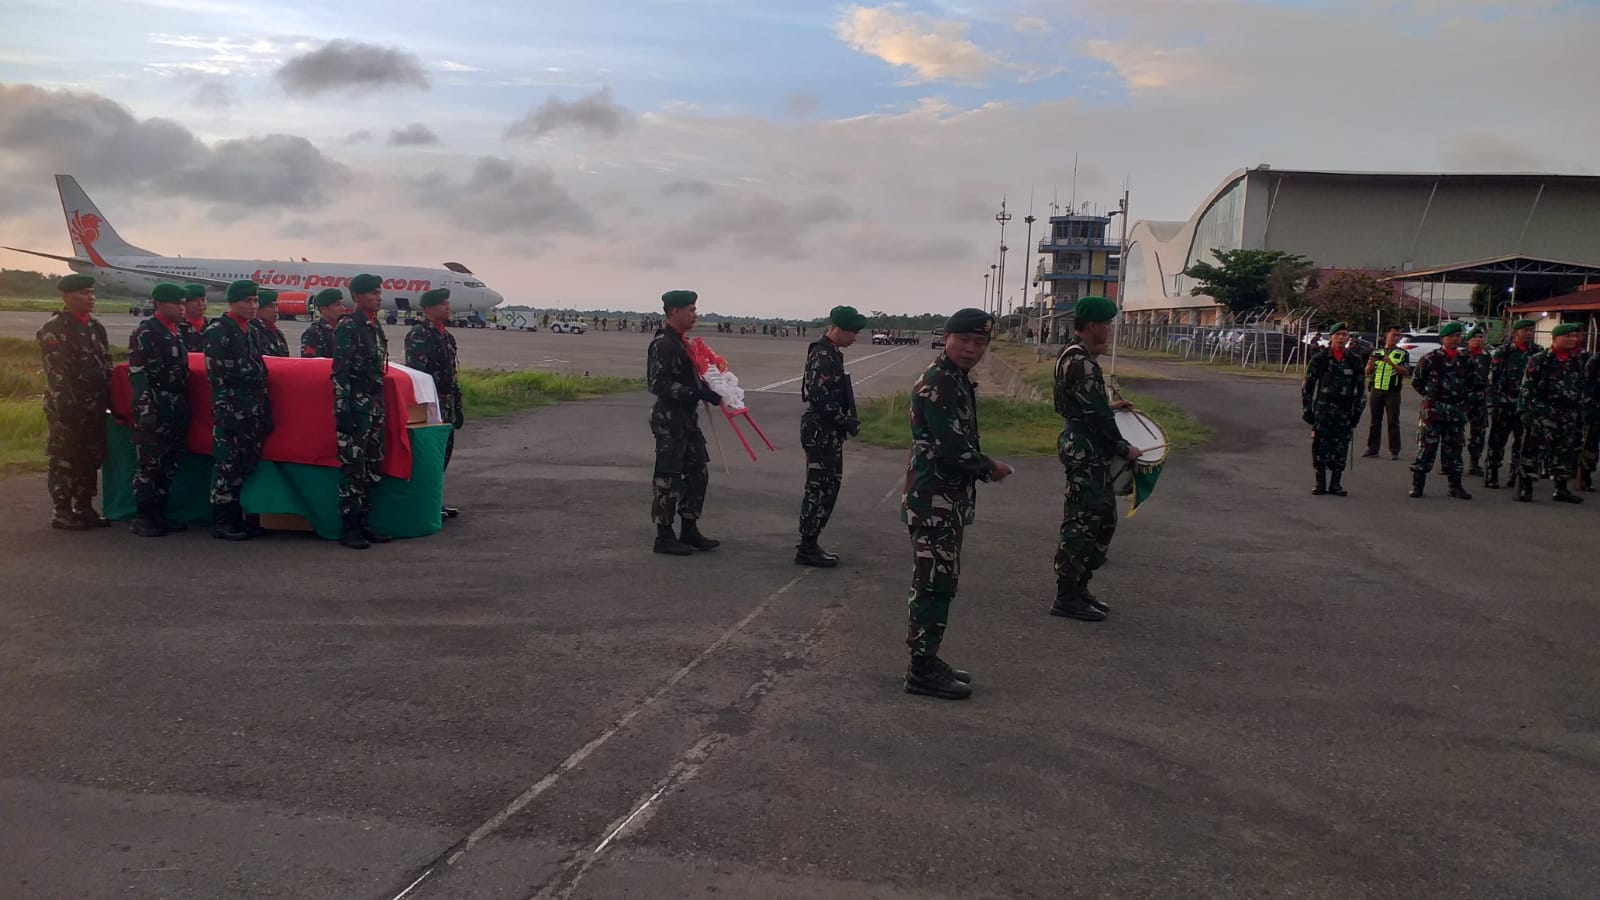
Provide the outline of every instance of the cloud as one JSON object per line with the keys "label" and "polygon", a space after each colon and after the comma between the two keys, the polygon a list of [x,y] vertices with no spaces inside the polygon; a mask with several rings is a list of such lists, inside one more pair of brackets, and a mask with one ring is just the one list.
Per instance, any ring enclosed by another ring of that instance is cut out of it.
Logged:
{"label": "cloud", "polygon": [[660,191],[663,196],[680,196],[703,197],[714,195],[716,189],[710,182],[700,179],[673,180],[662,186]]}
{"label": "cloud", "polygon": [[193,198],[246,207],[294,207],[319,202],[328,190],[341,184],[348,176],[346,168],[325,156],[304,137],[275,134],[221,142],[197,164],[168,174],[165,180],[169,190]]}
{"label": "cloud", "polygon": [[1450,170],[1470,172],[1538,172],[1561,168],[1551,156],[1504,137],[1490,133],[1475,132],[1457,135],[1444,147],[1442,155],[1445,166]]}
{"label": "cloud", "polygon": [[917,13],[907,12],[904,4],[892,3],[877,7],[852,6],[845,10],[836,25],[836,36],[854,49],[876,57],[894,66],[912,69],[915,75],[911,82],[951,81],[974,84],[1000,65],[1000,61],[966,38],[967,25],[956,21],[936,19]]}
{"label": "cloud", "polygon": [[438,64],[438,68],[444,71],[459,73],[481,72],[485,70],[480,68],[447,60],[443,60]]}
{"label": "cloud", "polygon": [[899,232],[879,223],[853,222],[845,228],[837,249],[840,254],[875,263],[908,263],[967,260],[977,255],[974,241],[948,234],[932,235],[913,232]]}
{"label": "cloud", "polygon": [[360,129],[349,134],[344,140],[344,144],[351,145],[369,142],[373,140],[375,136],[374,132],[370,129]]}
{"label": "cloud", "polygon": [[569,103],[552,95],[541,105],[506,127],[504,135],[508,139],[537,139],[557,130],[570,129],[603,137],[614,137],[631,121],[628,112],[613,101],[609,87],[603,87],[594,93]]}
{"label": "cloud", "polygon": [[197,85],[190,98],[190,102],[197,106],[218,109],[225,109],[235,105],[239,102],[237,94],[230,85],[215,78],[207,78]]}
{"label": "cloud", "polygon": [[792,259],[804,258],[812,253],[806,241],[817,228],[829,223],[847,220],[854,214],[851,206],[832,194],[815,194],[787,200],[765,190],[745,189],[723,203],[700,209],[682,224],[670,227],[660,245],[683,250],[703,250],[728,240],[750,256]]}
{"label": "cloud", "polygon": [[432,84],[416,55],[394,49],[344,40],[335,40],[315,50],[293,57],[282,65],[274,75],[287,93],[296,96],[312,96],[332,91],[346,90],[361,92],[387,88],[429,88]]}
{"label": "cloud", "polygon": [[1113,69],[1133,94],[1146,93],[1177,86],[1207,84],[1212,87],[1232,81],[1223,69],[1206,65],[1191,48],[1165,47],[1152,44],[1127,44],[1104,39],[1092,39],[1080,43],[1077,48],[1088,57],[1102,61]]}
{"label": "cloud", "polygon": [[819,109],[819,101],[814,95],[806,94],[796,94],[786,98],[785,109],[788,115],[796,117],[809,117]]}
{"label": "cloud", "polygon": [[146,36],[148,43],[185,52],[187,58],[152,62],[146,68],[162,73],[195,73],[214,76],[263,73],[279,66],[285,54],[292,51],[310,49],[306,39],[293,37],[257,37],[243,40],[227,36],[206,36],[187,34],[154,33]]}
{"label": "cloud", "polygon": [[440,143],[439,137],[426,125],[422,123],[415,123],[392,130],[387,142],[391,146],[410,146],[435,145]]}
{"label": "cloud", "polygon": [[593,217],[556,181],[553,170],[540,166],[518,166],[510,161],[495,157],[482,157],[476,161],[470,174],[464,181],[458,181],[440,172],[431,173],[415,182],[415,191],[420,202],[433,211],[443,213],[460,228],[481,233],[499,235],[508,233],[524,236],[547,233],[587,233],[595,228]]}
{"label": "cloud", "polygon": [[1044,19],[1031,16],[1020,16],[1013,22],[1013,29],[1016,33],[1026,35],[1039,35],[1048,34],[1053,30],[1051,24]]}

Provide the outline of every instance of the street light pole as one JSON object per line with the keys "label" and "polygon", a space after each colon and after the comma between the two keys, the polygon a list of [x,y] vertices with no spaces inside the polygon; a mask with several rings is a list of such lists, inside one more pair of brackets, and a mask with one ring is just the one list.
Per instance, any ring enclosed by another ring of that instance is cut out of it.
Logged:
{"label": "street light pole", "polygon": [[1124,302],[1125,276],[1127,261],[1126,255],[1129,246],[1127,242],[1128,204],[1128,192],[1126,187],[1117,212],[1121,217],[1121,236],[1119,240],[1119,269],[1117,283],[1118,288],[1116,302],[1118,314],[1115,321],[1112,341],[1110,375],[1114,379],[1116,364],[1116,355]]}
{"label": "street light pole", "polygon": [[1033,264],[1034,254],[1034,250],[1031,238],[1031,229],[1036,217],[1030,213],[1023,219],[1027,226],[1026,252],[1028,256],[1028,264],[1030,275]]}
{"label": "street light pole", "polygon": [[[998,275],[995,270],[998,268],[996,264],[991,263],[990,268],[993,279],[988,283],[993,287],[998,287]],[[985,302],[985,313],[991,309],[991,299],[995,292],[991,291],[986,293]]]}
{"label": "street light pole", "polygon": [[1005,254],[1008,249],[1005,244],[1005,227],[1012,217],[1006,210],[1006,201],[1003,196],[1000,212],[995,216],[996,221],[1000,223],[1000,261],[995,298],[995,311],[998,316],[1001,309],[1000,299],[1004,297],[1003,288],[1005,265]]}
{"label": "street light pole", "polygon": [[989,302],[989,293],[990,273],[986,272],[984,274],[985,285],[983,302],[986,310]]}

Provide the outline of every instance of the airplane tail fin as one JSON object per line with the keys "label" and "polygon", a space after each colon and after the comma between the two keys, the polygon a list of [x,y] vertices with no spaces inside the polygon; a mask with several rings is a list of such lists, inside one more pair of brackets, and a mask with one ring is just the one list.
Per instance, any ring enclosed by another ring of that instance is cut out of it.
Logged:
{"label": "airplane tail fin", "polygon": [[152,252],[130,244],[123,240],[114,228],[72,176],[57,174],[56,178],[70,237],[75,253],[88,258],[97,265],[104,265],[106,256],[157,256]]}

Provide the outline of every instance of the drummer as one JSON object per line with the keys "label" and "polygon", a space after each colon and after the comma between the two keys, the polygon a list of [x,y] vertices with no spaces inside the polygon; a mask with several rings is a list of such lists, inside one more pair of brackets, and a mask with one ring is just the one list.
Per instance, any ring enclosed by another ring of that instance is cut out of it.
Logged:
{"label": "drummer", "polygon": [[1116,503],[1112,483],[1112,464],[1119,459],[1137,461],[1142,451],[1123,439],[1114,419],[1114,411],[1133,411],[1133,404],[1127,400],[1110,401],[1098,358],[1110,345],[1111,321],[1117,314],[1117,306],[1107,298],[1095,296],[1080,299],[1074,307],[1074,337],[1057,359],[1054,381],[1054,408],[1065,420],[1058,444],[1058,454],[1066,473],[1064,512],[1054,562],[1058,588],[1050,614],[1091,622],[1104,621],[1110,606],[1090,593],[1087,586],[1094,570],[1103,565],[1116,527]]}

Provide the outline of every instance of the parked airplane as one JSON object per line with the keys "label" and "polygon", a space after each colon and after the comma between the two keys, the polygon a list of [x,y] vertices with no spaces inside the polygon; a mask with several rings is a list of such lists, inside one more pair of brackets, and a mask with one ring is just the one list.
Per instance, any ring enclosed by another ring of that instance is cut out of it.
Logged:
{"label": "parked airplane", "polygon": [[208,287],[208,296],[218,300],[230,282],[248,278],[263,286],[302,296],[328,288],[339,288],[349,300],[348,282],[354,276],[368,271],[383,278],[383,309],[413,309],[423,292],[440,286],[450,289],[452,313],[486,312],[502,302],[504,296],[489,288],[461,263],[448,262],[441,268],[264,260],[201,259],[163,256],[126,243],[71,175],[57,175],[56,179],[75,256],[70,257],[11,247],[3,248],[65,262],[76,272],[93,275],[102,282],[116,285],[137,296],[147,296],[157,282],[202,283]]}

